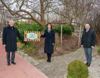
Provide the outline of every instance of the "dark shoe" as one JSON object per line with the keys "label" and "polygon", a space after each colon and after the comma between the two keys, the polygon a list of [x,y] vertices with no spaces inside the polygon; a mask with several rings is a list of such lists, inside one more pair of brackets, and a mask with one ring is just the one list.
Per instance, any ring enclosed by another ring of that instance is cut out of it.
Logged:
{"label": "dark shoe", "polygon": [[87,67],[90,67],[90,64],[87,64]]}
{"label": "dark shoe", "polygon": [[10,62],[15,65],[17,64],[14,62]]}
{"label": "dark shoe", "polygon": [[85,64],[88,65],[88,62]]}
{"label": "dark shoe", "polygon": [[49,60],[46,61],[49,62]]}
{"label": "dark shoe", "polygon": [[7,65],[10,66],[10,62],[9,61]]}
{"label": "dark shoe", "polygon": [[48,62],[50,63],[51,62],[51,58]]}
{"label": "dark shoe", "polygon": [[52,60],[49,60],[49,64],[51,61]]}
{"label": "dark shoe", "polygon": [[52,61],[49,59],[46,61],[50,63]]}

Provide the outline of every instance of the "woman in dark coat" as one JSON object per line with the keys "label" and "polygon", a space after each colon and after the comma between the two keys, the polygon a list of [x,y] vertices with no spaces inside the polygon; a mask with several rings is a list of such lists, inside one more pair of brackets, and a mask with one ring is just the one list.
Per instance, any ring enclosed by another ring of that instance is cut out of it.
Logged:
{"label": "woman in dark coat", "polygon": [[45,34],[40,36],[43,37],[45,37],[45,41],[44,52],[47,53],[47,58],[48,56],[47,62],[51,62],[51,57],[53,53],[54,49],[53,49],[55,42],[55,32],[52,28],[51,24],[49,24],[48,23],[47,28],[44,33]]}

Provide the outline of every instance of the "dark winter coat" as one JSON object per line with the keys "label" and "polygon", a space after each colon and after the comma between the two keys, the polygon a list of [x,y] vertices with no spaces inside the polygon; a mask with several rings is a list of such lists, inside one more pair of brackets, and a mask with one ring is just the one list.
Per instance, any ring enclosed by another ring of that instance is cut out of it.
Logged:
{"label": "dark winter coat", "polygon": [[13,26],[12,28],[9,24],[7,27],[4,27],[2,41],[4,46],[5,45],[6,45],[5,48],[7,52],[13,52],[17,51],[17,36],[20,37],[18,38],[24,41],[24,39],[19,32],[18,29]]}
{"label": "dark winter coat", "polygon": [[96,36],[94,30],[90,29],[89,30],[87,33],[86,30],[84,30],[81,41],[81,46],[82,44],[84,48],[91,48],[91,46],[95,46],[96,40]]}
{"label": "dark winter coat", "polygon": [[49,30],[45,30],[44,35],[41,35],[41,37],[45,37],[45,41],[44,52],[50,54],[52,54],[54,49],[53,48],[52,42],[53,43],[55,43],[55,32],[52,28],[50,32],[47,31]]}

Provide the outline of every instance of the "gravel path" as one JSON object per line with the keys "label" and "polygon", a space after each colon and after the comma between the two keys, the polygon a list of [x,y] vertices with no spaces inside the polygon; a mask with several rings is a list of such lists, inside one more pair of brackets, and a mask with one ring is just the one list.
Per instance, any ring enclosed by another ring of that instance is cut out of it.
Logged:
{"label": "gravel path", "polygon": [[93,60],[91,67],[89,67],[89,71],[91,76],[93,77],[91,78],[100,78],[100,55],[98,55],[94,57]]}
{"label": "gravel path", "polygon": [[[57,56],[52,58],[52,62],[51,63],[47,63],[46,60],[47,59],[40,60],[36,60],[30,57],[26,54],[22,53],[24,52],[19,51],[17,52],[21,55],[32,64],[35,66],[41,71],[45,74],[50,78],[65,78],[65,77],[67,73],[67,67],[70,62],[74,60],[80,60],[84,62],[85,63],[86,63],[85,58],[85,56],[83,48],[80,48],[78,49],[74,52],[72,52],[68,54],[60,56]],[[93,49],[93,59],[92,64],[89,68],[90,76],[89,78],[100,78],[100,56],[98,55],[97,54],[97,47]]]}

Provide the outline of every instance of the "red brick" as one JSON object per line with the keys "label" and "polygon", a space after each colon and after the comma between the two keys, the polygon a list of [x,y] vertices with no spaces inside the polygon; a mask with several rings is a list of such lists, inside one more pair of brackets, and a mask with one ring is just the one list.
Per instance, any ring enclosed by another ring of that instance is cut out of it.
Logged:
{"label": "red brick", "polygon": [[2,41],[0,41],[0,78],[49,78],[41,72],[35,67],[27,61],[21,57],[17,52],[16,55],[15,59],[16,65],[12,65],[12,64],[9,66],[7,66],[6,55],[5,49],[3,45],[2,46]]}

